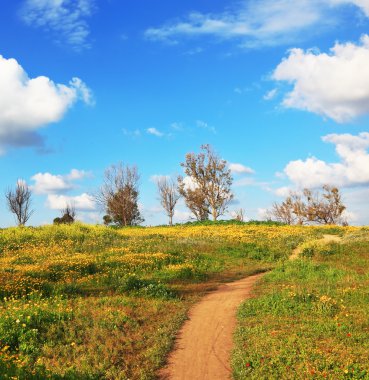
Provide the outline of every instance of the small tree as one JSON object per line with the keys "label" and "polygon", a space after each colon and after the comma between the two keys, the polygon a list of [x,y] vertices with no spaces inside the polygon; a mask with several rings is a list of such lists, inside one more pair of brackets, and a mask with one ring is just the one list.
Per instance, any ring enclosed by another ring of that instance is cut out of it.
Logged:
{"label": "small tree", "polygon": [[110,225],[113,221],[110,215],[104,215],[103,218],[104,225],[106,226]]}
{"label": "small tree", "polygon": [[18,178],[15,189],[8,189],[5,194],[7,204],[9,211],[13,213],[16,219],[19,226],[24,226],[27,222],[34,212],[35,211],[31,209],[32,193],[30,189],[24,180]]}
{"label": "small tree", "polygon": [[[219,157],[213,150],[210,145],[201,145],[202,152],[198,154],[190,153],[186,154],[185,162],[180,164],[184,168],[185,174],[193,181],[193,189],[189,188],[184,182],[183,178],[179,176],[179,192],[184,196],[186,204],[195,215],[202,215],[207,212],[212,214],[213,220],[217,220],[218,217],[224,214],[230,201],[234,198],[231,189],[233,179],[230,171],[227,167],[227,162]],[[194,211],[192,208],[195,203],[198,209]]]}
{"label": "small tree", "polygon": [[273,204],[272,209],[269,213],[273,219],[286,224],[297,224],[302,225],[305,221],[306,207],[300,195],[296,193],[291,192],[289,196],[280,204],[276,203]]}
{"label": "small tree", "polygon": [[241,222],[244,222],[245,220],[245,210],[241,208],[239,209],[234,211],[234,220]]}
{"label": "small tree", "polygon": [[75,209],[75,205],[72,203],[67,203],[64,209],[61,210],[61,215],[63,216],[55,218],[53,221],[54,224],[71,224],[75,222],[76,213]]}
{"label": "small tree", "polygon": [[138,201],[139,193],[138,186],[140,178],[136,167],[132,167],[120,163],[107,168],[104,176],[104,182],[96,198],[98,202],[104,209],[114,223],[120,226],[128,226],[137,225],[143,222],[144,220],[141,216],[138,206]]}
{"label": "small tree", "polygon": [[165,176],[157,181],[157,185],[160,201],[162,206],[166,212],[169,218],[169,224],[173,226],[173,219],[175,207],[180,197],[180,195],[177,190],[177,184],[171,179],[167,179]]}
{"label": "small tree", "polygon": [[188,185],[181,175],[178,179],[178,191],[180,195],[184,198],[186,205],[198,221],[204,221],[209,220],[209,213],[210,215],[209,205],[204,192],[200,188],[193,186]]}

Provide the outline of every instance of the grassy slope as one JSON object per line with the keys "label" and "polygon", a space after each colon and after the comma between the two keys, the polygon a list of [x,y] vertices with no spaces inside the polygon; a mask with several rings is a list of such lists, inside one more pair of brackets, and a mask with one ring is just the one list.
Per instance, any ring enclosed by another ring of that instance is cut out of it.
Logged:
{"label": "grassy slope", "polygon": [[[16,375],[21,379],[63,378],[68,379],[153,379],[155,372],[164,362],[176,332],[184,320],[189,307],[207,290],[215,288],[220,282],[229,281],[275,267],[278,262],[286,259],[296,245],[330,232],[343,234],[354,229],[286,227],[282,226],[216,224],[210,225],[123,229],[118,230],[102,227],[90,227],[81,225],[1,230],[0,236],[0,379]],[[290,267],[286,264],[268,277],[271,288],[279,281],[283,284],[285,273],[303,273],[303,279],[316,270]],[[242,349],[235,361],[236,372],[243,379],[245,365],[252,362]],[[263,304],[269,311],[270,301],[255,307],[256,316],[254,321],[257,334],[262,333]],[[278,310],[280,298],[276,297],[272,304],[278,314]],[[247,367],[246,379],[251,367]]]}
{"label": "grassy slope", "polygon": [[[205,291],[215,287],[222,281],[228,281],[271,268],[279,258],[285,254],[285,250],[268,248],[267,244],[233,239],[223,227],[190,227],[115,230],[101,227],[73,226],[60,226],[31,229],[8,229],[0,232],[0,378],[17,376],[21,379],[53,378],[82,379],[154,379],[156,369],[162,365],[188,309]],[[280,242],[285,248],[287,243],[291,244],[291,233],[287,233]],[[240,229],[236,227],[235,233],[240,235]]]}
{"label": "grassy slope", "polygon": [[369,379],[369,363],[368,359],[369,345],[369,235],[368,230],[350,232],[343,240],[342,245],[333,244],[324,249],[318,245],[312,250],[306,248],[305,253],[312,257],[283,264],[267,275],[258,287],[255,293],[256,298],[244,303],[239,312],[239,327],[236,335],[237,347],[233,355],[234,379],[269,379]]}

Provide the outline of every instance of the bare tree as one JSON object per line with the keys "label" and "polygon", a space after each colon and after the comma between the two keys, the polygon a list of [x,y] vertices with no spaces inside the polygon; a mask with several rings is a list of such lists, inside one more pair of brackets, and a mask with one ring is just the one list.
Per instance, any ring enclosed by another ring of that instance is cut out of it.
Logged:
{"label": "bare tree", "polygon": [[208,210],[206,211],[212,214],[213,220],[217,220],[218,217],[224,214],[230,201],[234,198],[231,189],[233,179],[230,171],[227,167],[227,162],[219,157],[213,150],[210,145],[201,145],[202,152],[198,154],[188,153],[185,158],[185,162],[180,164],[184,169],[185,173],[193,182],[193,189],[186,188],[183,178],[179,177],[179,192],[184,196],[186,203],[192,212],[195,212],[189,205],[193,205],[193,201],[188,201],[188,199],[196,199],[199,203],[202,202],[202,207],[196,211]]}
{"label": "bare tree", "polygon": [[313,192],[309,189],[305,189],[304,194],[307,200],[306,217],[308,221],[314,222],[320,224],[347,224],[347,221],[343,219],[342,215],[346,208],[342,201],[341,193],[337,187],[327,185],[323,185],[323,193]]}
{"label": "bare tree", "polygon": [[139,189],[138,188],[140,176],[135,166],[132,167],[118,163],[117,165],[113,165],[106,169],[104,176],[104,182],[96,198],[96,199],[103,207],[114,223],[120,226],[128,226],[137,225],[144,221],[144,220],[141,216],[138,206]]}
{"label": "bare tree", "polygon": [[8,189],[5,194],[7,204],[9,211],[15,214],[16,219],[19,226],[24,226],[35,211],[31,209],[32,193],[30,189],[24,180],[18,178],[15,189]]}
{"label": "bare tree", "polygon": [[245,221],[245,210],[241,208],[237,210],[235,210],[234,215],[234,219],[238,221],[243,222]]}
{"label": "bare tree", "polygon": [[274,203],[270,212],[269,213],[273,219],[286,224],[297,224],[301,225],[305,223],[306,207],[302,199],[300,194],[291,192],[289,196],[280,204]]}
{"label": "bare tree", "polygon": [[162,206],[166,212],[169,218],[169,224],[173,226],[173,219],[175,207],[180,197],[177,189],[177,185],[175,181],[171,179],[167,179],[166,177],[161,177],[157,182],[158,191],[160,200]]}
{"label": "bare tree", "polygon": [[204,221],[209,219],[209,205],[204,192],[199,188],[194,185],[190,185],[180,176],[178,179],[178,190],[180,195],[183,196],[186,205],[198,221]]}
{"label": "bare tree", "polygon": [[347,224],[342,215],[346,208],[343,204],[340,192],[338,188],[327,185],[324,185],[321,192],[308,189],[304,189],[302,194],[292,193],[280,204],[275,203],[270,212],[274,219],[289,224],[299,224],[299,225],[312,223],[323,224]]}

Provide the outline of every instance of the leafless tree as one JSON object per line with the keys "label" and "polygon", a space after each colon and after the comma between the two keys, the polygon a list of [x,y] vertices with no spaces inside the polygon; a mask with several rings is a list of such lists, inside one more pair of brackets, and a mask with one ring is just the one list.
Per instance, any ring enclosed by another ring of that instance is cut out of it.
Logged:
{"label": "leafless tree", "polygon": [[245,213],[244,209],[240,208],[241,209],[235,210],[234,214],[235,213],[234,219],[238,221],[243,222],[245,221]]}
{"label": "leafless tree", "polygon": [[18,179],[16,184],[15,189],[8,189],[5,194],[7,204],[9,211],[15,214],[16,219],[19,226],[24,226],[32,215],[35,210],[31,210],[32,192],[24,180]]}
{"label": "leafless tree", "polygon": [[117,165],[113,165],[106,169],[104,176],[104,182],[99,192],[96,197],[97,202],[103,207],[114,223],[120,226],[128,226],[137,225],[143,222],[138,206],[139,188],[138,188],[140,176],[139,175],[136,166],[131,167],[122,163],[118,163]]}
{"label": "leafless tree", "polygon": [[161,177],[157,182],[157,186],[160,200],[162,206],[166,212],[169,218],[169,224],[173,226],[173,219],[175,207],[180,197],[180,195],[177,189],[177,183],[173,180],[165,177]]}
{"label": "leafless tree", "polygon": [[306,217],[308,221],[314,222],[320,224],[347,224],[347,221],[343,219],[342,215],[346,208],[342,201],[342,197],[339,188],[327,185],[323,185],[323,193],[314,192],[307,189],[304,190],[304,195],[307,200]]}
{"label": "leafless tree", "polygon": [[62,217],[61,218],[61,223],[70,224],[74,223],[76,215],[75,204],[71,203],[73,202],[68,202],[63,210],[61,210]]}
{"label": "leafless tree", "polygon": [[292,193],[280,204],[275,203],[272,208],[271,214],[274,219],[287,224],[309,224],[313,223],[322,224],[347,224],[342,215],[346,208],[343,204],[341,195],[339,189],[328,185],[323,185],[322,192],[309,189],[303,189],[302,194]]}
{"label": "leafless tree", "polygon": [[[201,145],[201,153],[197,154],[192,153],[188,153],[185,158],[185,162],[180,164],[184,169],[185,173],[193,183],[192,189],[185,185],[183,178],[179,177],[179,190],[182,196],[184,196],[186,204],[197,217],[197,218],[205,212],[212,214],[213,220],[217,220],[218,217],[224,214],[230,201],[234,198],[231,189],[233,179],[230,171],[227,167],[227,162],[219,157],[213,150],[210,145]],[[193,208],[194,203],[197,206],[202,205],[195,210]]]}

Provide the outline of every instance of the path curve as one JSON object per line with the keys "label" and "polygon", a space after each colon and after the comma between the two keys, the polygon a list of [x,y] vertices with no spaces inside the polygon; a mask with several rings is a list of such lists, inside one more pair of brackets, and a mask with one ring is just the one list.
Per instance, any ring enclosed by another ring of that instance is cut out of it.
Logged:
{"label": "path curve", "polygon": [[238,281],[222,285],[215,291],[207,295],[190,310],[188,319],[183,326],[179,333],[174,350],[169,356],[168,364],[159,374],[160,379],[177,380],[224,380],[231,379],[232,373],[230,366],[230,358],[233,345],[233,335],[236,325],[236,312],[241,303],[246,299],[250,298],[251,291],[254,285],[265,273],[261,273]]}
{"label": "path curve", "polygon": [[[343,240],[342,239],[341,237],[336,235],[324,234],[321,240],[322,240],[327,243],[331,242],[335,242],[339,243]],[[302,250],[298,245],[298,247],[294,249],[290,257],[289,258],[290,260],[294,260],[298,259],[302,251]]]}

